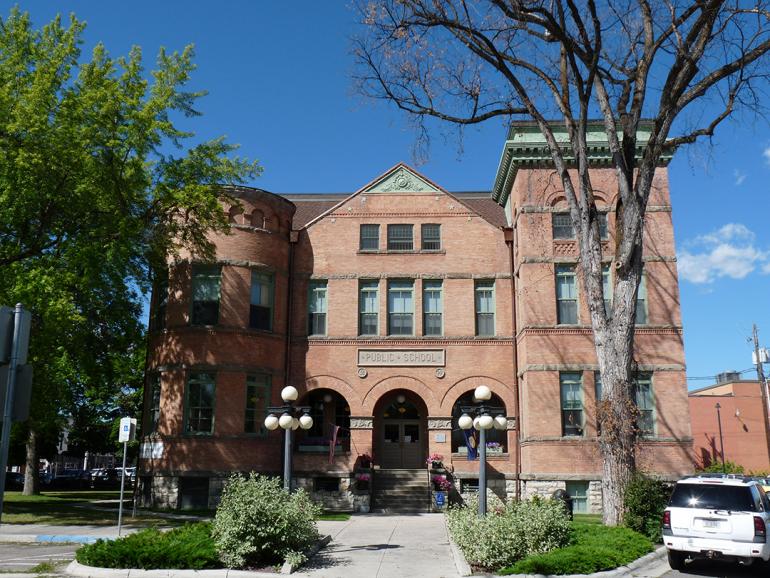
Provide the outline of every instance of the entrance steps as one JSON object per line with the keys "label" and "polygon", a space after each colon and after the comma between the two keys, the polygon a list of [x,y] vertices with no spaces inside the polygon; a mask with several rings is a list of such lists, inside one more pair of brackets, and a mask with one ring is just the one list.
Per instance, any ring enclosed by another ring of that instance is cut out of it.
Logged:
{"label": "entrance steps", "polygon": [[374,506],[372,510],[378,512],[403,514],[410,513],[425,513],[430,511],[431,497],[431,487],[427,469],[381,469],[375,471],[373,491]]}

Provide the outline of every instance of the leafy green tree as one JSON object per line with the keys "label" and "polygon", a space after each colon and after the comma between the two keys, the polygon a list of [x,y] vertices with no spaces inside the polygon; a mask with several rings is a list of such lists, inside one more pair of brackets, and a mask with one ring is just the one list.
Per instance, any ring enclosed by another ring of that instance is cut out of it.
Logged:
{"label": "leafy green tree", "polygon": [[224,197],[220,185],[241,183],[260,174],[259,164],[233,156],[234,147],[221,138],[202,142],[193,141],[195,135],[177,125],[199,115],[194,103],[205,93],[186,89],[194,67],[192,46],[171,54],[161,49],[153,72],[146,74],[140,49],[134,47],[126,57],[112,58],[102,44],[96,45],[89,59],[83,59],[80,48],[85,25],[72,15],[65,26],[59,16],[39,30],[33,27],[29,15],[13,8],[6,19],[0,19],[0,304],[22,303],[34,313],[30,360],[35,369],[31,417],[27,425],[27,477],[24,493],[36,492],[39,436],[88,406],[91,416],[112,420],[117,398],[141,385],[144,329],[141,320],[143,297],[152,285],[152,271],[165,268],[167,256],[192,255],[204,259],[214,255],[206,233],[228,231],[227,219],[218,201]]}

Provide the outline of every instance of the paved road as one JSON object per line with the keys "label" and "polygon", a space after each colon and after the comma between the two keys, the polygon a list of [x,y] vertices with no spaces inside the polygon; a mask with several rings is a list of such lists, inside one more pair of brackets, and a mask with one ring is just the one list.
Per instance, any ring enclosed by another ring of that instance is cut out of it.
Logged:
{"label": "paved road", "polygon": [[70,561],[74,559],[75,551],[78,546],[71,544],[64,545],[38,544],[17,544],[5,543],[0,545],[0,572],[27,572],[34,567],[44,562]]}
{"label": "paved road", "polygon": [[770,576],[770,567],[755,563],[748,567],[736,564],[729,564],[725,562],[700,560],[688,563],[683,572],[671,570],[662,576],[666,578],[692,577],[701,578],[734,578],[765,577]]}

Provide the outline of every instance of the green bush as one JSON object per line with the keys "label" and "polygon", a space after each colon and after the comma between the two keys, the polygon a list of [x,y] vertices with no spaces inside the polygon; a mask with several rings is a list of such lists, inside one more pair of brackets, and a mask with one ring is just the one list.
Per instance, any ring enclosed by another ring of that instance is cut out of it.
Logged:
{"label": "green bush", "polygon": [[223,491],[213,524],[212,536],[221,560],[228,568],[248,568],[280,563],[289,558],[294,560],[319,538],[315,522],[321,512],[321,508],[312,502],[302,489],[290,494],[282,488],[278,479],[251,473],[247,478],[236,475],[230,478]]}
{"label": "green bush", "polygon": [[76,557],[79,563],[91,566],[110,568],[173,569],[202,569],[222,567],[212,540],[210,523],[195,523],[164,532],[153,529],[147,529],[116,540],[99,540],[93,544],[83,546],[77,550]]}
{"label": "green bush", "polygon": [[716,473],[739,474],[744,474],[744,467],[736,463],[729,461],[725,461],[724,465],[719,461],[715,461],[703,468],[698,470],[699,473]]}
{"label": "green bush", "polygon": [[671,494],[672,488],[668,483],[641,474],[637,474],[627,487],[624,501],[625,511],[623,519],[624,525],[646,536],[655,543],[661,542],[662,538],[661,531],[661,519]]}
{"label": "green bush", "polygon": [[616,568],[627,564],[652,550],[652,544],[646,537],[628,528],[620,527],[613,528],[591,524],[573,523],[572,545],[546,553],[530,556],[517,562],[512,566],[499,572],[504,575],[515,574],[551,574],[555,575],[574,574],[587,574]]}
{"label": "green bush", "polygon": [[505,505],[497,499],[489,500],[487,517],[479,518],[477,514],[478,498],[472,495],[462,507],[451,506],[446,513],[448,526],[453,539],[461,549],[468,563],[477,568],[491,570],[507,566],[528,555],[548,551],[569,543],[570,523],[561,502],[554,500],[536,500],[521,502],[512,501]]}

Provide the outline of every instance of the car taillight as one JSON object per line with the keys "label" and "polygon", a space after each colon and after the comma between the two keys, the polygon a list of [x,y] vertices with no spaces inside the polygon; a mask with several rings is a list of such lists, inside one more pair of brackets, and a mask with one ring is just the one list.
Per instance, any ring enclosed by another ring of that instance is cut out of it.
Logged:
{"label": "car taillight", "polygon": [[[662,527],[665,529],[671,529],[671,511],[667,510],[663,512]],[[756,522],[755,525],[756,527]]]}
{"label": "car taillight", "polygon": [[759,537],[766,541],[767,535],[767,531],[766,527],[765,522],[762,517],[758,516],[754,516],[753,521],[754,519],[754,533],[755,537]]}

